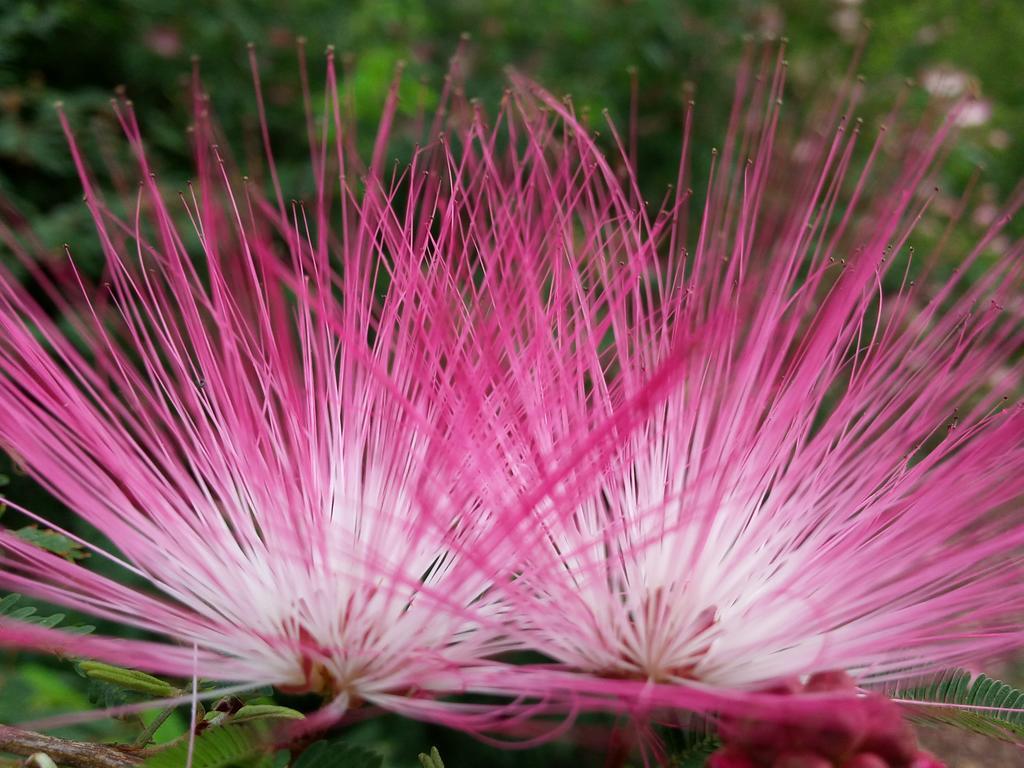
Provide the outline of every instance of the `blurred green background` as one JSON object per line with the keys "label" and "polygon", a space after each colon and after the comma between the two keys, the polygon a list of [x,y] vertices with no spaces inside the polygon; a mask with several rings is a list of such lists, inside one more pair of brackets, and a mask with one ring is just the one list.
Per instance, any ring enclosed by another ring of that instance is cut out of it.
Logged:
{"label": "blurred green background", "polygon": [[461,33],[469,32],[468,90],[493,106],[505,84],[504,67],[513,65],[597,116],[606,107],[621,126],[628,118],[630,66],[637,69],[640,85],[640,169],[653,196],[674,176],[683,93],[693,94],[698,103],[696,156],[698,163],[721,136],[743,35],[790,37],[789,113],[797,112],[841,77],[867,20],[872,30],[861,70],[869,85],[865,116],[878,115],[907,80],[973,92],[982,99],[976,125],[965,130],[949,169],[961,183],[978,164],[986,166],[986,195],[1003,199],[1024,166],[1024,92],[1018,78],[1024,67],[1024,17],[1019,0],[781,0],[777,3],[746,0],[378,0],[363,2],[331,0],[211,0],[199,6],[170,0],[5,0],[0,11],[0,193],[30,217],[37,232],[51,245],[89,235],[86,213],[52,106],[59,99],[90,147],[117,133],[108,104],[114,88],[122,84],[137,106],[146,138],[164,174],[187,176],[186,140],[190,55],[200,56],[202,74],[226,133],[238,147],[257,148],[253,93],[246,58],[246,42],[257,45],[276,152],[285,182],[296,194],[309,177],[294,40],[306,36],[314,89],[322,85],[322,53],[328,43],[350,60],[351,82],[363,137],[371,134],[396,61],[407,60],[405,104],[435,99]]}
{"label": "blurred green background", "polygon": [[[96,258],[92,229],[52,105],[63,100],[72,123],[95,152],[117,133],[108,102],[116,87],[123,84],[136,106],[146,139],[161,172],[171,179],[187,178],[188,87],[191,55],[200,56],[202,76],[225,132],[244,153],[259,153],[253,93],[245,44],[256,44],[277,161],[288,193],[299,197],[310,182],[296,58],[296,36],[306,36],[314,93],[322,86],[322,51],[332,43],[345,60],[362,136],[371,135],[397,60],[407,61],[404,104],[435,101],[451,55],[464,31],[471,35],[466,61],[467,89],[493,107],[505,86],[504,68],[512,64],[558,94],[571,93],[577,107],[598,114],[605,108],[623,126],[629,115],[630,69],[635,67],[640,85],[639,164],[645,190],[654,198],[675,175],[681,110],[685,97],[697,99],[696,151],[697,163],[722,136],[744,36],[790,38],[789,111],[798,115],[840,79],[868,22],[872,30],[860,70],[869,87],[863,114],[870,126],[911,78],[919,84],[912,97],[921,103],[931,89],[975,94],[978,106],[961,135],[946,170],[951,189],[960,188],[979,165],[985,167],[981,198],[996,201],[1007,197],[1024,172],[1024,14],[1020,0],[675,0],[366,0],[210,0],[200,4],[172,0],[3,0],[0,4],[0,201],[13,207],[52,250],[72,241],[79,259]],[[383,718],[357,727],[353,738],[383,754],[386,766],[414,766],[416,753],[437,743],[449,766],[604,765],[603,747],[560,743],[529,753],[506,752],[424,725]],[[82,708],[105,699],[64,661],[8,654],[0,657],[0,723]],[[3,491],[40,511],[51,512],[52,501],[7,465],[0,473],[11,480]],[[77,738],[134,738],[138,723],[107,720],[63,731]],[[160,732],[162,739],[180,734],[186,722],[179,712]]]}

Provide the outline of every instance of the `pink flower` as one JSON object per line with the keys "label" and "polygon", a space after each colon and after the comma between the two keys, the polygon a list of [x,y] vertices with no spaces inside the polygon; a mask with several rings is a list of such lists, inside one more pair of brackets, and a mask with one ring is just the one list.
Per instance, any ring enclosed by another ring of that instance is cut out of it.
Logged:
{"label": "pink flower", "polygon": [[[106,258],[106,290],[52,284],[27,253],[21,257],[74,328],[68,337],[9,276],[0,278],[0,441],[55,495],[111,544],[83,543],[121,568],[118,579],[97,574],[0,532],[0,584],[153,633],[158,641],[76,637],[4,621],[0,642],[68,650],[166,674],[265,683],[332,696],[332,717],[358,701],[471,729],[524,726],[531,713],[601,707],[645,715],[663,706],[791,723],[822,707],[860,717],[853,691],[813,688],[821,674],[843,669],[863,686],[985,657],[1021,645],[1024,525],[1011,506],[1024,498],[1024,411],[1005,402],[1020,386],[1022,245],[1012,244],[969,286],[961,275],[980,265],[1024,195],[1015,198],[952,277],[932,289],[947,237],[924,257],[908,257],[915,227],[929,212],[937,163],[954,119],[935,129],[895,122],[860,158],[861,128],[838,116],[859,97],[847,88],[819,130],[793,143],[779,126],[784,66],[742,73],[729,133],[693,213],[688,111],[678,181],[660,213],[648,209],[636,186],[633,146],[608,125],[618,156],[610,160],[566,104],[518,79],[493,121],[450,90],[408,169],[384,170],[398,87],[388,96],[370,163],[362,164],[342,123],[332,62],[328,67],[327,129],[308,123],[315,191],[309,204],[286,203],[264,132],[270,200],[218,148],[206,98],[196,87],[196,184],[171,206],[150,169],[130,104],[117,107],[143,181],[125,219],[106,205],[65,123]],[[537,701],[500,709],[434,701],[462,690]],[[493,660],[511,648],[537,650],[551,663],[506,668]]]}
{"label": "pink flower", "polygon": [[[67,335],[6,271],[0,280],[0,440],[50,492],[103,537],[80,542],[114,567],[110,577],[42,551],[6,531],[0,531],[0,585],[154,634],[154,641],[72,636],[8,621],[0,625],[0,642],[56,649],[170,675],[210,678],[316,692],[334,700],[335,714],[362,700],[385,706],[394,698],[462,690],[473,668],[506,647],[487,591],[491,576],[460,554],[475,535],[453,489],[466,482],[443,446],[459,442],[435,392],[459,361],[450,349],[446,368],[421,339],[433,331],[418,305],[441,298],[450,275],[420,271],[435,248],[430,217],[458,216],[459,207],[431,177],[416,174],[405,212],[394,203],[382,179],[379,156],[365,169],[349,147],[312,144],[316,195],[309,207],[283,201],[272,159],[268,166],[276,198],[264,199],[258,185],[240,178],[217,143],[206,99],[196,84],[195,182],[171,201],[147,161],[131,104],[115,105],[142,179],[123,219],[105,202],[62,113],[64,125],[106,259],[104,286],[92,287],[74,269],[72,285],[55,284],[9,232],[7,239],[73,327]],[[347,183],[330,188],[345,171],[366,173],[370,189],[358,196]],[[393,91],[380,135],[384,142],[397,99]],[[337,92],[332,58],[328,71],[331,93]],[[20,509],[43,526],[46,519]]]}
{"label": "pink flower", "polygon": [[[364,165],[340,116],[333,59],[329,54],[325,129],[316,127],[306,91],[314,193],[309,203],[285,202],[264,127],[267,167],[260,169],[274,195],[238,173],[216,136],[208,98],[195,82],[195,183],[172,197],[152,171],[130,103],[115,106],[142,179],[122,218],[106,203],[66,120],[61,116],[106,259],[104,286],[89,286],[72,263],[70,285],[54,280],[9,232],[8,242],[74,329],[68,336],[9,275],[0,276],[0,411],[0,441],[65,505],[111,543],[80,542],[118,568],[111,578],[60,559],[0,530],[0,585],[154,634],[153,641],[74,636],[8,621],[0,623],[0,643],[60,650],[160,673],[316,692],[333,702],[310,726],[324,725],[359,702],[472,730],[529,727],[528,716],[547,709],[546,696],[501,707],[437,702],[437,696],[465,691],[505,694],[511,670],[491,659],[523,645],[509,630],[507,606],[493,584],[507,579],[533,537],[519,537],[499,511],[513,498],[502,443],[491,434],[496,378],[538,375],[575,397],[581,374],[601,377],[601,345],[645,265],[643,244],[613,223],[630,215],[614,174],[596,165],[593,144],[568,135],[525,94],[509,95],[494,123],[513,141],[502,150],[489,123],[452,89],[446,93],[428,134],[435,139],[401,172],[384,170],[389,134],[397,113],[397,77],[384,109],[371,160]],[[670,380],[671,362],[605,412],[580,412],[577,431],[542,437],[553,479],[602,462]],[[610,273],[604,260],[618,254],[629,262]],[[19,508],[42,526],[48,520]]]}
{"label": "pink flower", "polygon": [[[1024,496],[1024,411],[1018,406],[1024,326],[1019,306],[1024,247],[1019,241],[994,256],[988,251],[1024,198],[1018,192],[972,251],[950,254],[948,235],[914,256],[915,228],[929,211],[938,165],[954,116],[935,129],[894,121],[864,148],[863,128],[840,116],[858,96],[855,90],[842,93],[826,124],[809,134],[797,159],[779,125],[784,66],[763,68],[759,78],[741,77],[730,132],[713,162],[704,206],[692,212],[686,157],[676,191],[659,214],[648,214],[629,190],[610,192],[622,213],[595,224],[587,233],[610,231],[612,254],[640,273],[627,298],[611,311],[612,347],[580,376],[563,384],[535,365],[493,384],[494,441],[504,446],[510,483],[523,495],[506,506],[507,528],[524,542],[514,578],[501,585],[522,641],[554,662],[510,679],[510,689],[607,695],[606,706],[635,712],[667,707],[742,711],[776,681],[843,669],[865,686],[987,657],[1022,645],[1024,522],[1017,507]],[[552,482],[545,456],[557,453],[560,438],[586,428],[587,420],[632,399],[651,369],[671,361],[684,369],[637,431],[619,433],[616,457]],[[959,265],[952,277],[940,278],[938,267],[952,257]],[[575,124],[567,108],[543,95],[548,108]],[[968,201],[966,197],[948,224],[957,224]],[[979,274],[971,285],[962,279],[969,269]]]}

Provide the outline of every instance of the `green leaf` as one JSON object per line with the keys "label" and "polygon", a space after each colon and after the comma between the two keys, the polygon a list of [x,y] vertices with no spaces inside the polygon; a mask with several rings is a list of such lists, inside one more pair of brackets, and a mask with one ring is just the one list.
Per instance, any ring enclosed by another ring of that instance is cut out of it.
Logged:
{"label": "green leaf", "polygon": [[[952,669],[940,673],[930,678],[890,687],[887,691],[888,695],[909,706],[911,718],[924,724],[948,724],[1003,740],[1019,743],[1024,739],[1024,692],[1002,682],[981,674],[975,677],[968,670]],[[935,707],[927,704],[947,704],[953,706]]]}
{"label": "green leaf", "polygon": [[363,747],[348,745],[339,740],[318,741],[309,746],[293,764],[291,768],[381,768],[384,760],[381,756]]}
{"label": "green leaf", "polygon": [[[192,768],[227,768],[265,755],[268,746],[265,737],[260,729],[250,725],[227,725],[204,731],[195,738]],[[187,764],[189,744],[186,737],[173,746],[151,755],[143,764],[143,768],[180,768]]]}
{"label": "green leaf", "polygon": [[287,768],[288,765],[289,753],[285,752],[281,752],[276,754],[270,753],[264,754],[239,766],[239,768]]}
{"label": "green leaf", "polygon": [[[11,593],[0,599],[0,617],[16,620],[48,628],[56,628],[66,617],[64,613],[57,613],[41,615],[36,607],[31,605],[25,605],[22,601],[22,596],[17,593]],[[78,634],[88,634],[96,628],[91,625],[62,626],[63,631]]]}
{"label": "green leaf", "polygon": [[146,698],[137,693],[124,689],[119,686],[95,680],[89,680],[86,690],[86,695],[90,704],[103,709],[108,709],[127,704],[141,702]]}
{"label": "green leaf", "polygon": [[304,714],[292,708],[277,705],[263,704],[249,704],[241,707],[231,718],[231,723],[236,723],[268,719],[304,719]]}
{"label": "green leaf", "polygon": [[129,691],[159,698],[170,698],[181,694],[182,690],[165,681],[140,671],[118,667],[95,661],[80,661],[77,666],[78,670],[87,678],[119,687]]}
{"label": "green leaf", "polygon": [[657,729],[658,736],[664,745],[668,758],[667,765],[673,768],[703,768],[708,757],[722,746],[715,727],[709,719],[695,715],[685,715],[677,718],[673,725]]}
{"label": "green leaf", "polygon": [[442,760],[436,747],[431,747],[430,754],[419,753],[418,758],[422,768],[445,768]]}
{"label": "green leaf", "polygon": [[708,758],[712,754],[721,747],[721,742],[715,733],[708,728],[701,728],[697,730],[680,732],[673,740],[670,756],[670,765],[674,768],[703,768]]}
{"label": "green leaf", "polygon": [[29,621],[36,612],[36,608],[32,606],[25,606],[11,611],[8,615],[9,618],[21,621]]}
{"label": "green leaf", "polygon": [[23,540],[47,551],[73,562],[88,557],[89,553],[82,545],[64,535],[52,530],[39,528],[33,525],[29,525],[14,531],[14,534]]}
{"label": "green leaf", "polygon": [[21,599],[21,595],[17,593],[11,593],[0,600],[0,616],[5,616],[17,602]]}

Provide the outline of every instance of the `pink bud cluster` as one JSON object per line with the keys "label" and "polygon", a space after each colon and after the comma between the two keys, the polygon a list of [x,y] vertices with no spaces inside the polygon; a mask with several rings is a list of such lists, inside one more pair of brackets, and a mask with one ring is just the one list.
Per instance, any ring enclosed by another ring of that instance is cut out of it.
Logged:
{"label": "pink bud cluster", "polygon": [[769,719],[727,718],[721,723],[720,733],[725,746],[709,759],[708,768],[943,768],[943,764],[933,756],[919,748],[915,734],[903,717],[897,705],[880,695],[858,695],[855,681],[843,672],[822,672],[811,676],[805,685],[795,681],[785,686],[777,686],[773,692],[784,695],[847,694],[839,697],[832,697],[817,710],[810,708],[799,721],[776,723]]}

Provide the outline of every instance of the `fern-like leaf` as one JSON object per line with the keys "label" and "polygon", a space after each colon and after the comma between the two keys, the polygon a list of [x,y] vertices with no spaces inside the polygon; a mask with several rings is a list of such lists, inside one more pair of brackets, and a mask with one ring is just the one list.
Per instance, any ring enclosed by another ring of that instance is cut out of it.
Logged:
{"label": "fern-like leaf", "polygon": [[[227,725],[222,727],[212,728],[198,735],[195,739],[192,763],[193,768],[227,768],[247,764],[254,759],[260,758],[267,753],[268,745],[263,731],[250,725]],[[189,746],[187,738],[183,738],[171,747],[151,755],[143,764],[143,768],[181,768],[186,765]]]}
{"label": "fern-like leaf", "polygon": [[[64,613],[56,613],[44,615],[39,614],[37,608],[30,604],[25,604],[21,595],[17,593],[12,593],[0,598],[0,617],[29,623],[48,628],[54,628],[61,624],[66,617]],[[61,630],[77,634],[89,634],[96,628],[90,625],[62,625]]]}
{"label": "fern-like leaf", "polygon": [[671,726],[658,729],[659,737],[663,744],[667,760],[666,764],[674,768],[704,768],[707,758],[721,746],[721,742],[717,734],[717,730],[710,720],[695,715],[681,714]]}
{"label": "fern-like leaf", "polygon": [[674,768],[704,768],[707,760],[721,745],[719,738],[713,733],[709,731],[696,731],[694,732],[685,732],[682,736],[673,746],[670,756],[670,765]]}
{"label": "fern-like leaf", "polygon": [[966,670],[953,668],[928,679],[895,686],[886,691],[892,698],[908,706],[912,720],[926,724],[949,724],[999,739],[1024,744],[1024,692],[1008,684],[983,675],[974,676]]}

